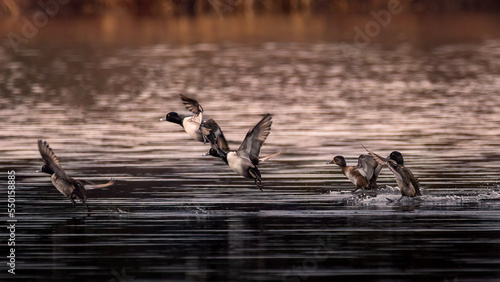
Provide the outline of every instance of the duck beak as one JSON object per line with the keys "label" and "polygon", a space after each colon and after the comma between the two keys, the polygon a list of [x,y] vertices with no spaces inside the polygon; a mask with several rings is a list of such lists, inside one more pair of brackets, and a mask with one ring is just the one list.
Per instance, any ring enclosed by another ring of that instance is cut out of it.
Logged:
{"label": "duck beak", "polygon": [[160,118],[160,121],[166,121],[166,118]]}
{"label": "duck beak", "polygon": [[326,164],[335,164],[335,162],[333,161],[329,161],[331,162],[327,162]]}
{"label": "duck beak", "polygon": [[37,173],[43,172],[40,170],[36,170]]}

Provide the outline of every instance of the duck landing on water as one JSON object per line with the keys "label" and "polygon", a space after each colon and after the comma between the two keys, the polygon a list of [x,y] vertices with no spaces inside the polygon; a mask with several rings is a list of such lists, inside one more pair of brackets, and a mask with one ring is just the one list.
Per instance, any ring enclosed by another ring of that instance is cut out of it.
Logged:
{"label": "duck landing on water", "polygon": [[41,169],[36,172],[42,172],[51,175],[51,180],[56,189],[70,200],[74,206],[76,206],[75,199],[80,200],[86,207],[88,212],[92,212],[86,201],[86,190],[89,189],[104,188],[113,185],[115,181],[112,179],[108,183],[97,185],[89,181],[75,179],[67,175],[60,164],[59,160],[46,141],[39,139],[38,142],[38,147],[44,163]]}
{"label": "duck landing on water", "polygon": [[412,197],[421,196],[420,184],[419,184],[418,180],[408,168],[404,166],[404,159],[402,154],[397,151],[392,151],[388,158],[384,158],[372,152],[365,148],[370,155],[380,164],[389,168],[394,175],[399,188],[403,197],[396,201],[400,201],[404,197]]}
{"label": "duck landing on water", "polygon": [[355,166],[347,166],[344,156],[335,156],[332,161],[326,164],[334,164],[338,165],[341,169],[342,173],[354,184],[356,188],[353,192],[355,192],[359,189],[366,190],[375,190],[379,188],[376,182],[377,179],[382,167],[374,158],[369,155],[360,155],[358,159],[358,164]]}

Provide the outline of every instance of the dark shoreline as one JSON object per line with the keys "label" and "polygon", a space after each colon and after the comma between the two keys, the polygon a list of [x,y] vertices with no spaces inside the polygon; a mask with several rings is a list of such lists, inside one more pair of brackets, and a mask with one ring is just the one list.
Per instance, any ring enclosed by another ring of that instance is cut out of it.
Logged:
{"label": "dark shoreline", "polygon": [[[272,1],[260,0],[188,0],[184,1],[164,0],[130,0],[126,1],[120,0],[55,0],[53,1],[42,1],[49,7],[55,3],[59,6],[60,16],[65,17],[77,17],[100,16],[108,14],[126,14],[138,17],[180,17],[185,16],[194,17],[230,13],[242,16],[250,14],[261,15],[276,15],[309,14],[313,15],[366,13],[375,10],[385,9],[389,3],[399,3],[404,6],[406,11],[412,13],[442,13],[467,11],[472,12],[500,12],[500,2],[495,0],[386,0],[382,1],[378,0],[276,0]],[[40,1],[24,1],[4,0],[0,5],[0,20],[11,17],[28,16],[40,9]]]}

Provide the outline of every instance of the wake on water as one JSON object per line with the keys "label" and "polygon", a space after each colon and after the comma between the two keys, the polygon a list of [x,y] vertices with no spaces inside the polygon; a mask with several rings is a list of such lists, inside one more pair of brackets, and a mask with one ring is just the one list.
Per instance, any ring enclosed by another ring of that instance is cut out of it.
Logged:
{"label": "wake on water", "polygon": [[474,191],[468,190],[446,190],[446,194],[439,190],[435,190],[421,189],[423,195],[418,197],[401,197],[400,188],[387,185],[377,191],[362,191],[351,193],[340,191],[330,191],[329,195],[336,197],[341,197],[345,198],[345,202],[349,203],[354,206],[358,205],[367,206],[387,205],[390,204],[396,205],[401,204],[403,205],[408,204],[417,204],[420,206],[459,206],[475,204],[485,204],[493,202],[500,201],[500,191],[491,189],[478,190]]}

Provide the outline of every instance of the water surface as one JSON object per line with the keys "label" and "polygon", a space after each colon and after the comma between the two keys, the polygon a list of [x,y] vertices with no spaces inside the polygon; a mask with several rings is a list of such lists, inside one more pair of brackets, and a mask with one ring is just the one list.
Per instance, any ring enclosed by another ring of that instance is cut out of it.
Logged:
{"label": "water surface", "polygon": [[[16,274],[17,279],[117,281],[144,280],[193,281],[313,281],[338,279],[428,281],[496,280],[500,278],[500,200],[499,187],[500,161],[500,112],[500,41],[491,39],[465,43],[415,44],[373,44],[352,58],[345,57],[340,42],[272,42],[234,43],[228,42],[180,44],[164,43],[130,47],[90,48],[86,46],[41,45],[17,54],[0,48],[0,114],[2,118],[0,168],[4,174],[14,168],[17,178]],[[195,98],[203,105],[206,115],[218,121],[233,149],[237,148],[248,130],[266,113],[273,114],[272,132],[262,148],[263,156],[287,147],[287,153],[260,165],[265,191],[258,191],[252,181],[235,175],[221,160],[202,156],[209,147],[193,140],[175,124],[158,121],[169,111],[188,114],[177,94],[182,93]],[[359,196],[350,193],[353,187],[336,166],[326,165],[335,155],[344,155],[349,165],[364,151],[361,144],[385,156],[395,149],[403,152],[407,165],[421,181],[424,196],[420,200],[389,204],[386,198],[398,198],[395,180],[389,171],[383,171],[378,182],[383,189],[377,195]],[[89,216],[80,204],[76,208],[53,188],[48,176],[35,173],[42,163],[36,141],[39,137],[49,142],[69,175],[101,183],[116,177],[116,186],[87,192],[93,212]],[[5,270],[0,277],[13,279]]]}

